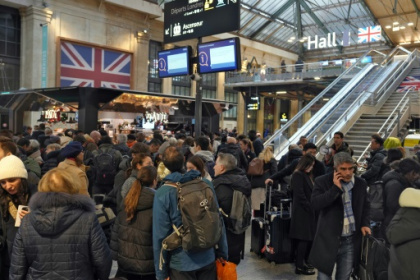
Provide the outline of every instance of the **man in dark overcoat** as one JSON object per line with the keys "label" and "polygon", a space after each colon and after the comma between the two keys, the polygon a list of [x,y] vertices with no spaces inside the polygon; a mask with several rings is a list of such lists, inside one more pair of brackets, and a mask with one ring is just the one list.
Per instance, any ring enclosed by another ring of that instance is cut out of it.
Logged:
{"label": "man in dark overcoat", "polygon": [[341,152],[334,155],[334,172],[317,178],[314,187],[311,198],[311,205],[316,211],[320,211],[315,237],[309,258],[310,263],[318,269],[318,280],[331,279],[335,263],[337,265],[335,279],[338,280],[350,279],[354,268],[357,273],[358,262],[360,254],[362,235],[371,234],[369,226],[369,214],[370,206],[367,194],[367,185],[364,180],[354,175],[354,165],[352,157],[347,153]]}

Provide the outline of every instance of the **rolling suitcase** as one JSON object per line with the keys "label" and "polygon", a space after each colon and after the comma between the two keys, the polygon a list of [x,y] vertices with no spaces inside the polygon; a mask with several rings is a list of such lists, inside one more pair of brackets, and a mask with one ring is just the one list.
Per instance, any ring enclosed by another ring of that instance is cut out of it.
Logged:
{"label": "rolling suitcase", "polygon": [[[292,203],[290,198],[280,200],[280,207],[279,211],[272,211],[271,206],[271,195],[269,198],[269,210],[266,214],[266,219],[265,236],[266,240],[264,250],[265,256],[269,262],[280,263],[288,263],[293,261],[292,241],[289,236],[290,225],[291,221],[291,211],[288,209],[292,209],[291,204]],[[271,185],[270,187],[270,194],[271,192]]]}
{"label": "rolling suitcase", "polygon": [[384,241],[370,235],[368,236],[364,236],[362,240],[362,244],[361,257],[359,267],[359,279],[364,280],[388,280],[388,265],[390,256],[389,249]]}
{"label": "rolling suitcase", "polygon": [[[257,214],[257,216],[254,216],[253,220],[251,222],[251,246],[250,251],[256,253],[258,256],[263,257],[264,255],[262,251],[264,247],[265,243],[265,229],[266,221],[265,219],[266,199],[262,205],[261,203],[260,210],[258,211],[254,211],[254,215]],[[266,193],[268,188],[266,184]]]}
{"label": "rolling suitcase", "polygon": [[250,251],[255,253],[256,254],[261,257],[263,257],[263,253],[260,251],[263,249],[265,242],[265,223],[263,218],[258,217],[253,219],[251,225],[251,247]]}

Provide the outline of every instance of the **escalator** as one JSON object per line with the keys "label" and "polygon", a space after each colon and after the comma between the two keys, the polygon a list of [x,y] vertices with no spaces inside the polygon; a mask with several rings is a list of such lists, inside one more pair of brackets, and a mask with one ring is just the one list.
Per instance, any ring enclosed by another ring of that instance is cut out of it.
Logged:
{"label": "escalator", "polygon": [[[383,55],[383,59],[373,64],[362,64],[362,60],[374,50],[368,52],[358,59],[357,62],[348,69],[334,81],[322,92],[300,111],[295,116],[263,144],[266,145],[273,145],[276,159],[278,159],[288,151],[287,147],[293,143],[297,143],[300,136],[304,135],[310,139],[319,146],[328,143],[333,137],[333,133],[339,130],[344,132],[348,130],[352,122],[351,119],[360,115],[360,109],[365,102],[377,103],[381,96],[387,94],[387,89],[384,89],[384,83],[390,86],[388,81],[392,81],[402,80],[404,74],[411,65],[413,58],[410,52],[401,47],[397,47],[387,56]],[[392,59],[397,55],[402,53],[406,55],[409,54],[409,58],[404,61]],[[344,84],[338,92],[333,92],[337,84]],[[346,78],[351,72],[354,77],[346,82]],[[326,104],[322,104],[322,100],[327,98],[331,96]],[[307,119],[305,123],[302,122],[303,117]],[[398,86],[393,82],[392,86]]]}

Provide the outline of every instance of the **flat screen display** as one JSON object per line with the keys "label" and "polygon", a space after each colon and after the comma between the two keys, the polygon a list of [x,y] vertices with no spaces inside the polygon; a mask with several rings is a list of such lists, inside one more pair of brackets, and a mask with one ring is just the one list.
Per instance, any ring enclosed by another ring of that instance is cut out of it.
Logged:
{"label": "flat screen display", "polygon": [[198,46],[198,72],[201,74],[216,72],[232,71],[236,70],[240,68],[240,43],[239,38],[233,38],[229,39],[217,41],[200,44]]}
{"label": "flat screen display", "polygon": [[257,96],[247,96],[246,102],[246,106],[247,110],[251,111],[254,110],[259,110],[260,108],[260,98]]}
{"label": "flat screen display", "polygon": [[372,57],[371,56],[368,56],[364,57],[361,61],[361,63],[372,63]]}
{"label": "flat screen display", "polygon": [[186,46],[188,47],[177,48],[158,52],[158,62],[159,78],[163,78],[176,76],[189,75],[192,73],[191,61],[190,61],[192,50],[190,46]]}

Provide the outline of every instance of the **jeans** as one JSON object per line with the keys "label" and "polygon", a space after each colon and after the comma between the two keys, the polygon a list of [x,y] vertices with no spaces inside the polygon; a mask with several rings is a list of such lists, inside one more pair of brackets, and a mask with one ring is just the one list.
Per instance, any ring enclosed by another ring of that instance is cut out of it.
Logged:
{"label": "jeans", "polygon": [[[335,280],[346,280],[350,279],[353,268],[354,258],[354,248],[353,237],[342,237],[340,241],[340,245],[337,253],[336,260],[336,269]],[[317,280],[330,280],[333,278],[319,271],[318,270],[318,275]]]}

